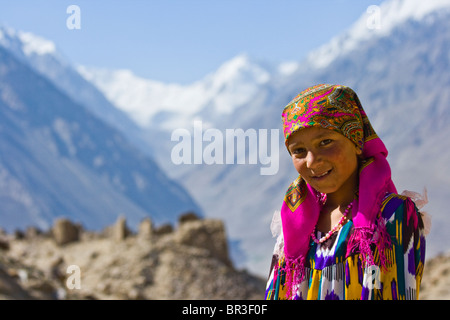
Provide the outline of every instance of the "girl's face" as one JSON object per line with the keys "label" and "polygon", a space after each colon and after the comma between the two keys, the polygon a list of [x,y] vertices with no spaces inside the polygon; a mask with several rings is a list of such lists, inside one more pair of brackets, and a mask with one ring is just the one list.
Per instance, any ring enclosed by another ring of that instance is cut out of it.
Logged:
{"label": "girl's face", "polygon": [[341,134],[331,130],[318,127],[312,127],[303,129],[291,135],[288,141],[288,149],[291,154],[294,166],[298,172],[305,180],[309,184],[315,189],[320,192],[328,194],[356,191],[358,174],[358,156],[361,152],[352,141]]}

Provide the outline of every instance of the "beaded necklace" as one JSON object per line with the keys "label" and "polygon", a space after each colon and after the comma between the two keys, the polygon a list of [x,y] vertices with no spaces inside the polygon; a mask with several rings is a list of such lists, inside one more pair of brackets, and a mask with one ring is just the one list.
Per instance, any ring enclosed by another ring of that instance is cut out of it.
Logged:
{"label": "beaded necklace", "polygon": [[315,235],[316,229],[316,227],[314,227],[314,229],[311,234],[311,236],[314,242],[318,244],[320,244],[324,242],[330,238],[332,234],[341,228],[350,209],[352,207],[353,201],[352,201],[345,210],[340,220],[331,230],[327,232],[327,234],[319,239],[317,239]]}

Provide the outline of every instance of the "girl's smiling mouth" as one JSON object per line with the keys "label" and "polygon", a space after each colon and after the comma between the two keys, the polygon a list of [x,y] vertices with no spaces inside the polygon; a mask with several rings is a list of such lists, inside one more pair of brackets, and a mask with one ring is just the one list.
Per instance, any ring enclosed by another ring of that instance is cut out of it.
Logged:
{"label": "girl's smiling mouth", "polygon": [[324,172],[320,174],[317,174],[310,177],[314,179],[318,180],[316,179],[321,179],[328,176],[329,174],[332,170],[332,169],[329,170]]}

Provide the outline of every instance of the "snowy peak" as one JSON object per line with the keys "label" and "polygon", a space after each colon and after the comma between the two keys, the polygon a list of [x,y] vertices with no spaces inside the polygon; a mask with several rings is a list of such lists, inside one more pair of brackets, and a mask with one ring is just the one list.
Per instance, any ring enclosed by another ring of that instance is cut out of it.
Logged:
{"label": "snowy peak", "polygon": [[19,39],[23,42],[23,52],[28,56],[32,54],[44,55],[45,54],[56,54],[56,48],[55,44],[51,41],[45,39],[34,35],[34,34],[27,32],[19,32],[18,35]]}
{"label": "snowy peak", "polygon": [[223,115],[232,113],[236,108],[246,103],[257,93],[261,86],[270,81],[272,75],[264,67],[252,61],[245,53],[237,56],[221,65],[216,71],[209,74],[202,79],[189,85],[168,84],[139,77],[128,70],[110,70],[91,68],[83,66],[78,67],[78,72],[87,80],[94,84],[114,104],[123,111],[127,112],[134,121],[142,127],[154,125],[166,130],[178,127],[191,127],[194,118],[207,109],[209,114]]}
{"label": "snowy peak", "polygon": [[49,54],[56,55],[56,45],[51,41],[38,36],[30,32],[16,31],[13,29],[0,26],[0,45],[12,51],[16,54],[23,54],[27,56],[30,56],[34,54],[39,55],[44,55]]}
{"label": "snowy peak", "polygon": [[264,84],[270,80],[270,73],[255,63],[251,61],[250,57],[246,54],[241,54],[224,63],[216,72],[212,74],[211,78],[213,78],[212,81],[217,87],[221,85],[225,85],[228,83],[237,81],[241,83],[244,81],[250,81],[254,82],[258,84]]}
{"label": "snowy peak", "polygon": [[249,56],[245,54],[241,54],[226,62],[215,72],[208,76],[203,81],[206,91],[208,99],[204,105],[211,104],[217,113],[222,114],[230,114],[238,107],[246,103],[259,91],[262,86],[271,80],[271,76],[270,72],[260,65],[252,61]]}
{"label": "snowy peak", "polygon": [[[196,106],[200,104],[201,96],[201,88],[196,84],[185,86],[174,84],[168,84],[143,78],[136,75],[131,71],[126,69],[114,70],[95,68],[84,66],[80,66],[76,69],[85,79],[95,85],[105,96],[110,101],[117,107],[128,114],[139,126],[146,127],[159,112],[175,112],[179,111],[182,115],[189,115],[198,111]],[[180,100],[184,101],[183,108],[180,108]]]}
{"label": "snowy peak", "polygon": [[389,0],[380,5],[381,17],[381,29],[385,29],[385,31],[392,30],[392,28],[408,20],[420,20],[430,13],[435,11],[444,10],[450,10],[450,0],[429,0],[425,1],[421,0]]}
{"label": "snowy peak", "polygon": [[366,11],[347,31],[335,37],[328,43],[311,52],[307,57],[307,61],[310,66],[316,68],[323,68],[329,65],[335,59],[357,48],[361,42],[368,40],[374,37],[380,37],[389,35],[394,28],[409,20],[413,20],[417,21],[423,19],[431,13],[443,10],[450,11],[450,0],[429,0],[425,1],[419,0],[390,0],[382,3],[380,6],[373,5],[368,7]]}

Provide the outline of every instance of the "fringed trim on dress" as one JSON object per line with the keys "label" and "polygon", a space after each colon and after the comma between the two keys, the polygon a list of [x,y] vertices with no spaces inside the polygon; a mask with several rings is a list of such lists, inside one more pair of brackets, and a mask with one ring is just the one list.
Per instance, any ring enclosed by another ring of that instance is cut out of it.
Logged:
{"label": "fringed trim on dress", "polygon": [[355,227],[353,232],[350,237],[347,246],[346,258],[353,253],[360,253],[361,260],[364,266],[368,266],[375,265],[374,254],[373,248],[376,247],[379,254],[379,265],[382,269],[387,270],[387,265],[392,262],[388,260],[385,250],[391,248],[391,238],[386,229],[385,223],[382,217],[378,217],[376,225],[369,227]]}
{"label": "fringed trim on dress", "polygon": [[304,255],[294,259],[285,257],[284,260],[284,265],[281,269],[277,264],[275,272],[276,274],[280,268],[285,276],[286,298],[290,301],[292,299],[296,289],[300,283],[304,280],[305,276],[305,259]]}

